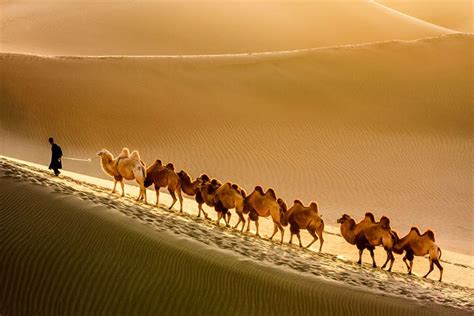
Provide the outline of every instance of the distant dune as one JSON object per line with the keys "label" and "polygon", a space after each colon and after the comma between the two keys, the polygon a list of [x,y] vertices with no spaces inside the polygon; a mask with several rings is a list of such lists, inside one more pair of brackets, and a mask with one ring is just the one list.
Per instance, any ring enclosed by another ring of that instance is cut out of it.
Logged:
{"label": "distant dune", "polygon": [[[48,136],[53,135],[69,156],[94,157],[97,150],[105,147],[117,153],[123,145],[139,150],[146,163],[158,159],[173,161],[178,169],[187,169],[194,177],[204,172],[224,180],[232,180],[250,190],[257,184],[274,187],[278,195],[290,201],[298,197],[307,202],[317,199],[328,222],[333,222],[343,211],[359,215],[369,210],[390,216],[402,233],[414,225],[436,230],[441,247],[472,254],[471,242],[473,235],[469,210],[472,206],[471,182],[472,110],[472,64],[471,53],[474,35],[452,35],[409,42],[387,42],[356,46],[313,50],[290,53],[212,57],[88,58],[46,58],[29,55],[5,54],[0,56],[1,77],[0,91],[3,105],[0,109],[1,149],[3,154],[45,164],[49,158]],[[95,176],[104,176],[96,160],[92,163],[64,162],[67,169]]]}
{"label": "distant dune", "polygon": [[211,54],[268,51],[362,43],[386,40],[409,40],[452,33],[446,29],[387,10],[367,0],[304,1],[292,0],[265,1],[109,1],[5,1],[0,3],[1,16],[0,21],[0,49],[4,52],[20,52],[38,54],[71,55],[139,55],[162,54]]}
{"label": "distant dune", "polygon": [[410,15],[435,24],[461,32],[474,32],[474,0],[408,0],[377,0],[375,1]]}

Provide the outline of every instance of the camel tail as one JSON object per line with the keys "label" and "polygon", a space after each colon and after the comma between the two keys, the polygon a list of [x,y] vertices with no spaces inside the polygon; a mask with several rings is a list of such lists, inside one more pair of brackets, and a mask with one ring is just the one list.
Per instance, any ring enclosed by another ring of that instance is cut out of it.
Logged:
{"label": "camel tail", "polygon": [[442,254],[442,252],[440,247],[436,247],[438,248],[439,256],[438,260],[439,259],[440,261]]}

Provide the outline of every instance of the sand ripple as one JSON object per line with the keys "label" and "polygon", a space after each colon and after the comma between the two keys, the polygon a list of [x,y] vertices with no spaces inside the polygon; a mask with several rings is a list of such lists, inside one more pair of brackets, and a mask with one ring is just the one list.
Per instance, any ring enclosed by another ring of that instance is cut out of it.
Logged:
{"label": "sand ripple", "polygon": [[[130,199],[111,198],[108,193],[109,189],[86,183],[67,177],[51,178],[45,171],[1,158],[0,167],[3,177],[48,187],[62,195],[52,195],[51,200],[61,203],[62,196],[76,196],[84,200],[115,210],[160,232],[171,232],[186,239],[191,239],[200,243],[234,253],[259,262],[265,266],[276,266],[319,278],[354,287],[354,289],[386,294],[393,297],[408,298],[423,304],[439,304],[474,313],[474,290],[449,283],[442,283],[400,273],[390,273],[380,270],[358,265],[329,254],[320,254],[286,244],[280,245],[267,240],[240,233],[231,229],[216,226],[188,214],[182,215],[159,208],[138,204]],[[58,280],[54,279],[43,279],[46,288],[53,288],[56,283],[66,283],[72,290],[79,286],[78,280],[70,279]],[[36,265],[51,264],[49,260],[37,262],[24,261],[11,263],[11,266],[26,268]],[[15,249],[4,249],[6,253],[19,249],[28,249],[27,245],[29,238],[26,233],[23,239],[15,240]],[[53,243],[42,249],[33,249],[37,254],[29,258],[41,257],[48,258],[50,249],[56,248]],[[6,205],[16,205],[21,208],[21,203],[28,203],[28,199],[11,200],[13,196],[2,197]],[[7,217],[15,216],[15,212],[1,212],[0,222],[7,223],[13,222]],[[28,284],[33,275],[27,275],[21,280],[9,280],[7,275],[6,285],[18,282]],[[63,260],[76,261],[78,257],[68,257],[69,249],[64,249],[62,254]],[[45,300],[53,292],[44,291],[36,298],[40,302]],[[146,279],[147,275],[140,275],[138,267],[137,274],[132,279],[139,283]],[[41,212],[31,214],[31,222],[41,221]],[[80,221],[68,223],[70,227],[62,228],[67,231],[75,226],[87,224]],[[99,240],[92,247],[99,254],[103,246]],[[111,300],[103,307],[106,311],[119,302]],[[95,269],[87,263],[87,258],[83,258],[84,262],[83,269]],[[8,293],[6,300],[12,297],[21,296],[21,293]],[[88,297],[82,297],[83,302],[91,299],[95,294],[90,292]],[[60,269],[64,261],[54,261],[58,266],[53,268]],[[99,279],[107,276],[88,271]],[[17,222],[18,227],[9,227],[9,229],[21,229],[22,222]],[[4,236],[6,245],[12,244],[8,236]],[[56,222],[52,221],[49,229],[53,230]],[[143,264],[147,265],[147,260],[143,257]],[[100,306],[93,306],[91,310],[95,310]],[[43,234],[49,234],[47,229]],[[118,246],[122,240],[117,240]],[[25,303],[29,299],[25,297]]]}

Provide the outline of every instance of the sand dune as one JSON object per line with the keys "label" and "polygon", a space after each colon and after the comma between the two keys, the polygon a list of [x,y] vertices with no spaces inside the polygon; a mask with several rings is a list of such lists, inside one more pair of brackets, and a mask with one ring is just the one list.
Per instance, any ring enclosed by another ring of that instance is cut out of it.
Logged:
{"label": "sand dune", "polygon": [[381,3],[405,13],[432,23],[461,32],[474,32],[474,6],[472,0],[438,0],[434,1],[426,0],[376,0],[376,2]]}
{"label": "sand dune", "polygon": [[[206,58],[193,57],[173,58],[43,58],[29,55],[3,54],[0,58],[1,76],[1,152],[6,155],[46,164],[49,158],[48,137],[53,134],[68,156],[92,158],[104,146],[117,153],[123,145],[139,150],[147,163],[157,158],[174,162],[177,168],[188,170],[194,177],[205,172],[219,179],[236,181],[249,191],[257,184],[274,187],[278,195],[290,201],[300,197],[305,203],[317,199],[327,221],[334,223],[341,213],[350,213],[357,217],[368,210],[391,217],[401,235],[413,225],[436,230],[440,247],[471,254],[473,233],[468,210],[472,208],[471,182],[472,102],[472,67],[471,50],[474,36],[455,35],[410,42],[391,42],[280,54],[229,56]],[[92,163],[65,162],[67,169],[94,176],[104,176],[96,160]]]}
{"label": "sand dune", "polygon": [[248,1],[161,1],[8,1],[0,3],[2,14],[0,18],[1,28],[0,47],[3,52],[64,55],[137,55],[164,54],[211,54],[283,50],[370,42],[395,39],[407,40],[453,33],[449,30],[384,9],[367,0],[305,1],[252,1],[250,6]]}
{"label": "sand dune", "polygon": [[48,176],[44,171],[2,159],[0,163],[0,221],[2,228],[0,235],[3,245],[0,249],[0,311],[4,315],[41,314],[145,314],[168,313],[224,314],[251,313],[293,315],[348,313],[352,315],[379,314],[469,314],[473,308],[473,293],[471,289],[447,283],[440,283],[395,273],[390,274],[342,261],[331,255],[314,255],[294,247],[282,246],[225,229],[220,229],[186,216],[178,216],[167,211],[136,204],[130,199],[112,199],[102,188],[67,177],[59,179]]}

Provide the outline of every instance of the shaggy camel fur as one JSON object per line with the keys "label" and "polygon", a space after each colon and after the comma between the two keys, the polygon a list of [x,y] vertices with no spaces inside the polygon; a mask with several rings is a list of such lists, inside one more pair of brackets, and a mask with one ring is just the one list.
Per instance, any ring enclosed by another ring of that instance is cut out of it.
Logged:
{"label": "shaggy camel fur", "polygon": [[117,182],[120,182],[122,190],[122,197],[125,195],[124,190],[124,180],[136,180],[140,187],[140,193],[137,199],[137,202],[140,198],[144,197],[146,204],[146,192],[144,184],[146,176],[146,171],[145,166],[141,160],[137,151],[129,152],[128,148],[123,148],[121,153],[118,157],[114,158],[112,154],[107,150],[103,149],[96,154],[100,157],[101,166],[104,172],[114,178],[114,186],[112,192],[115,194]]}
{"label": "shaggy camel fur", "polygon": [[243,231],[245,223],[244,212],[244,200],[246,195],[244,190],[240,188],[235,184],[225,183],[216,190],[214,197],[214,205],[215,209],[218,214],[218,218],[215,224],[220,225],[220,220],[223,216],[226,223],[226,226],[229,227],[229,224],[231,215],[228,209],[235,209],[239,217],[239,221],[237,223],[234,227],[235,229],[242,221],[242,226],[241,231]]}
{"label": "shaggy camel fur", "polygon": [[[433,263],[437,266],[440,271],[439,281],[442,281],[443,269],[440,263],[441,255],[442,253],[440,248],[435,243],[434,233],[430,230],[421,235],[417,227],[412,227],[409,233],[398,241],[394,247],[393,251],[398,254],[402,254],[405,250],[406,252],[403,260],[406,265],[408,270],[408,274],[412,273],[413,262],[414,256],[422,256],[429,255],[429,260],[430,266],[429,270],[424,277],[425,279],[433,270]],[[407,259],[411,263],[407,264]]]}
{"label": "shaggy camel fur", "polygon": [[215,203],[215,194],[217,190],[222,184],[216,179],[211,179],[205,174],[199,177],[200,184],[198,186],[198,190],[196,194],[195,199],[198,204],[198,208],[199,212],[198,217],[199,217],[202,211],[206,218],[209,218],[207,214],[203,208],[203,203],[210,207],[214,207]]}
{"label": "shaggy camel fur", "polygon": [[[206,179],[207,176],[203,175],[202,175],[198,178],[196,178],[193,182],[191,178],[185,171],[182,170],[177,174],[180,180],[181,186],[182,191],[187,195],[191,196],[195,196],[197,195],[199,191],[199,187],[203,182],[202,178]],[[203,207],[198,208],[198,217],[200,217],[202,211],[206,219],[210,219],[206,212],[201,208]]]}
{"label": "shaggy camel fur", "polygon": [[283,210],[277,199],[274,190],[270,189],[264,194],[262,187],[256,186],[254,190],[250,195],[246,197],[244,202],[245,208],[245,213],[250,213],[248,217],[247,232],[250,230],[250,224],[251,220],[255,220],[256,230],[256,235],[259,236],[259,228],[258,217],[267,217],[271,216],[274,224],[274,231],[269,240],[273,238],[279,229],[281,233],[281,243],[283,243],[284,231],[281,222],[281,218],[285,216],[286,206]]}
{"label": "shaggy camel fur", "polygon": [[315,242],[319,239],[320,243],[319,252],[321,252],[324,241],[323,235],[324,227],[324,222],[318,213],[318,208],[317,203],[313,202],[307,207],[304,206],[301,201],[295,200],[293,206],[285,213],[286,220],[290,226],[290,232],[291,234],[289,243],[291,244],[293,236],[296,234],[299,242],[300,247],[302,247],[301,239],[300,234],[300,229],[305,229],[313,236],[313,240],[305,247],[308,248]]}
{"label": "shaggy camel fur", "polygon": [[390,260],[390,265],[387,271],[391,271],[393,264],[395,260],[393,253],[393,248],[398,241],[398,237],[396,233],[391,230],[390,226],[390,222],[388,218],[384,216],[382,216],[379,222],[368,226],[363,232],[365,238],[370,245],[374,247],[377,246],[383,246],[387,254],[387,258],[385,262],[382,266],[382,269],[384,269]]}
{"label": "shaggy camel fur", "polygon": [[341,224],[340,229],[342,235],[344,239],[352,245],[356,245],[359,250],[359,257],[358,264],[361,264],[363,251],[366,247],[369,251],[373,262],[373,267],[376,267],[376,264],[374,256],[374,247],[369,244],[366,240],[364,236],[361,232],[370,225],[376,223],[374,217],[373,213],[366,213],[363,220],[356,224],[354,220],[349,216],[350,215],[345,214],[336,222]]}
{"label": "shaggy camel fur", "polygon": [[156,206],[160,205],[159,204],[159,195],[161,187],[167,187],[168,190],[173,200],[173,201],[169,208],[171,210],[177,200],[176,195],[177,193],[180,203],[180,212],[182,212],[183,204],[183,200],[181,190],[181,185],[180,180],[178,176],[174,171],[174,166],[170,162],[167,166],[163,166],[161,160],[156,160],[153,164],[148,167],[146,172],[147,174],[144,184],[146,188],[152,184],[154,184],[156,195]]}

